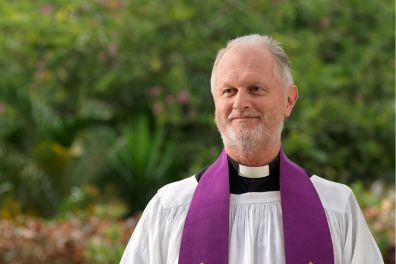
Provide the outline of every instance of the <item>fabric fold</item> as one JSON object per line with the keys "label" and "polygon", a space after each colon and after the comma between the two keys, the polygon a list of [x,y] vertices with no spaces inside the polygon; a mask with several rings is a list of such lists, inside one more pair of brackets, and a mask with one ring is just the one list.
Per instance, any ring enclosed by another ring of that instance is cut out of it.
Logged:
{"label": "fabric fold", "polygon": [[[333,248],[329,228],[324,209],[315,188],[304,170],[288,159],[281,148],[280,153],[280,185],[282,216],[284,233],[286,264],[293,264],[322,263],[327,264],[334,263]],[[179,258],[179,264],[203,264],[228,264],[229,222],[230,198],[228,160],[224,149],[217,159],[203,174],[195,190],[186,218],[182,235]]]}

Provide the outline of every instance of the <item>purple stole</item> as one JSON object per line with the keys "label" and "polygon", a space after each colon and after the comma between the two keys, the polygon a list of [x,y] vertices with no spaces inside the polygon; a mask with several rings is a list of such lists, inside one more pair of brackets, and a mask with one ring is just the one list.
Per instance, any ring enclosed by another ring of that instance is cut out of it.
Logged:
{"label": "purple stole", "polygon": [[[310,263],[329,264],[334,264],[333,249],[330,232],[324,209],[315,188],[303,169],[288,159],[281,148],[280,155],[280,186],[281,202],[284,237],[285,256],[287,264],[306,264]],[[182,235],[179,258],[179,264],[228,264],[229,223],[229,210],[230,202],[228,161],[226,153],[224,149],[218,158],[205,172],[200,179],[193,196],[186,218]]]}

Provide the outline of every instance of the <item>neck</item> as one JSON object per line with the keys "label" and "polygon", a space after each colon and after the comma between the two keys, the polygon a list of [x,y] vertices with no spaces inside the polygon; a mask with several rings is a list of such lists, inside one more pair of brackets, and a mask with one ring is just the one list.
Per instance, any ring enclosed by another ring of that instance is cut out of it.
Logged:
{"label": "neck", "polygon": [[266,146],[265,148],[255,148],[247,149],[240,146],[234,145],[228,145],[224,147],[228,155],[234,160],[240,164],[247,166],[256,167],[263,166],[268,164],[275,159],[278,154],[280,150],[281,145],[279,140],[279,142],[275,143],[270,146]]}

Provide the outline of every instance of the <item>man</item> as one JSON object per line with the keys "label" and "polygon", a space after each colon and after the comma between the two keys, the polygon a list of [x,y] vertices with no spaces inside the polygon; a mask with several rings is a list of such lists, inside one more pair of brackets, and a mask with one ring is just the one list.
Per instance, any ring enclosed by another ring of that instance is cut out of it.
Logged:
{"label": "man", "polygon": [[212,70],[211,89],[215,105],[215,118],[225,149],[211,166],[196,175],[161,188],[147,206],[130,240],[120,263],[186,263],[190,264],[249,263],[320,263],[347,263],[366,264],[383,263],[380,252],[369,230],[353,194],[348,187],[312,175],[289,160],[281,148],[281,134],[284,118],[289,117],[298,97],[298,90],[293,81],[287,56],[278,43],[267,36],[247,35],[230,41],[225,49],[219,51]]}

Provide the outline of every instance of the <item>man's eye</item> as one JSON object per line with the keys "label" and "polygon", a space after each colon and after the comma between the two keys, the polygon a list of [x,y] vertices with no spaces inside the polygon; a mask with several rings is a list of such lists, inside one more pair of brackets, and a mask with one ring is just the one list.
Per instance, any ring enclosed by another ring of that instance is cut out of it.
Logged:
{"label": "man's eye", "polygon": [[253,86],[252,88],[251,86],[251,91],[257,91],[255,92],[260,91],[263,90],[261,88],[257,86]]}
{"label": "man's eye", "polygon": [[249,90],[254,93],[264,93],[265,91],[266,90],[258,86],[252,86],[248,88],[250,89]]}
{"label": "man's eye", "polygon": [[226,95],[231,95],[235,93],[235,89],[231,88],[227,88],[223,90],[222,94],[228,96]]}

